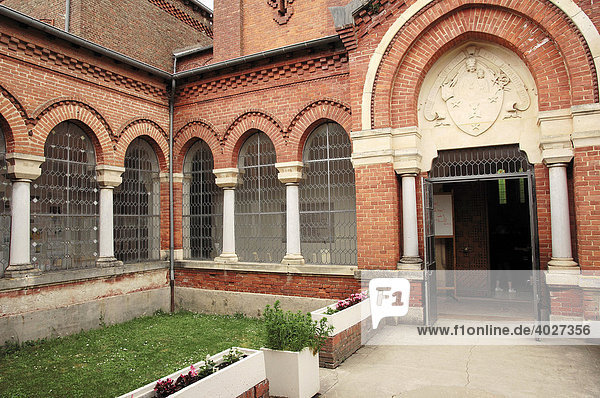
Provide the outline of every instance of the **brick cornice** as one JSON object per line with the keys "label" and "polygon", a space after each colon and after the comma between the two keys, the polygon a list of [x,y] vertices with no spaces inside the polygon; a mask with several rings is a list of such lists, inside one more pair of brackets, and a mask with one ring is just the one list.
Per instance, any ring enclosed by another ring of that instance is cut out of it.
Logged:
{"label": "brick cornice", "polygon": [[148,95],[163,98],[167,95],[166,87],[158,87],[109,70],[87,62],[53,50],[44,47],[29,41],[4,33],[0,33],[0,50],[6,50],[8,54],[13,53],[25,59],[33,59],[42,63],[46,69],[52,66],[68,69],[68,75],[82,75],[86,77],[110,83]]}
{"label": "brick cornice", "polygon": [[254,86],[267,83],[273,80],[283,80],[305,74],[311,74],[321,71],[338,70],[345,66],[348,62],[348,58],[346,52],[339,52],[334,54],[322,55],[316,55],[300,60],[291,60],[282,64],[273,65],[272,63],[261,66],[257,68],[239,73],[235,73],[228,76],[212,76],[201,81],[184,86],[178,94],[178,99],[183,102],[187,100],[195,99],[212,94],[223,95],[228,92],[236,89],[245,90],[250,90],[250,86]]}
{"label": "brick cornice", "polygon": [[181,10],[169,2],[165,0],[147,0],[152,4],[153,4],[170,15],[176,18],[194,29],[207,35],[208,37],[213,38],[213,30],[211,26],[207,26],[185,12]]}

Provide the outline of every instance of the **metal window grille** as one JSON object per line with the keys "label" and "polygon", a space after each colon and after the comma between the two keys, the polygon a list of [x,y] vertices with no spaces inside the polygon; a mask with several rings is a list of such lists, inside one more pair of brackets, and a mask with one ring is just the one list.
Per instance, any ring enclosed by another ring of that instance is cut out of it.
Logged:
{"label": "metal window grille", "polygon": [[503,173],[503,176],[525,176],[532,170],[532,166],[528,162],[526,154],[518,149],[518,145],[506,145],[502,146],[495,146],[439,151],[438,156],[434,161],[429,176],[432,179],[453,179],[481,177],[497,177],[499,173]]}
{"label": "metal window grille", "polygon": [[274,146],[266,134],[258,132],[247,139],[240,151],[239,159],[240,183],[236,191],[236,211],[235,215],[236,237],[236,252],[241,261],[258,262],[280,262],[285,254],[285,242],[282,236],[282,225],[285,225],[285,186],[278,180],[277,171],[274,165],[276,161],[276,154]]}
{"label": "metal window grille", "polygon": [[2,130],[0,127],[0,277],[3,276],[5,270],[9,264],[9,256],[11,229],[11,216],[10,199],[12,194],[11,189],[11,181],[7,175],[7,165],[5,160],[6,150],[4,135]]}
{"label": "metal window grille", "polygon": [[32,262],[44,271],[94,267],[97,259],[98,233],[99,189],[97,181],[94,150],[91,141],[80,127],[70,122],[63,122],[55,127],[50,133],[45,144],[45,161],[41,167],[41,176],[33,182],[31,187],[32,251]]}
{"label": "metal window grille", "polygon": [[211,149],[204,141],[199,141],[191,147],[186,156],[184,164],[183,203],[183,242],[184,258],[206,260],[212,259],[220,254],[222,245],[223,191],[215,183],[215,176],[213,172],[214,164]]}
{"label": "metal window grille", "polygon": [[350,265],[357,264],[356,200],[355,189],[355,175],[350,159],[352,150],[349,138],[343,127],[335,123],[327,123],[318,127],[308,138],[304,150],[304,181],[299,185],[300,203],[301,245],[302,254],[308,263]]}
{"label": "metal window grille", "polygon": [[114,190],[114,223],[115,257],[124,262],[135,262],[160,259],[160,189],[159,170],[157,158],[151,146],[141,138],[136,138],[129,146],[124,159],[125,167],[122,184]]}

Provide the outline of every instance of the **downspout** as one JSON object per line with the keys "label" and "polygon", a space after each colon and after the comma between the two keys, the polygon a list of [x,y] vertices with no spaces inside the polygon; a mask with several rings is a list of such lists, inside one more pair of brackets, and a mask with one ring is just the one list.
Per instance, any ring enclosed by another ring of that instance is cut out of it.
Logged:
{"label": "downspout", "polygon": [[[173,313],[175,309],[175,294],[174,290],[175,286],[174,265],[174,204],[173,181],[173,132],[174,106],[176,82],[172,76],[171,81],[171,87],[169,101],[169,236],[170,242],[169,246],[170,276],[170,309]],[[173,66],[173,73],[175,73],[176,69],[177,58],[174,57]]]}
{"label": "downspout", "polygon": [[66,0],[65,9],[65,31],[68,32],[70,31],[70,18],[71,10],[70,12],[71,6],[71,0]]}

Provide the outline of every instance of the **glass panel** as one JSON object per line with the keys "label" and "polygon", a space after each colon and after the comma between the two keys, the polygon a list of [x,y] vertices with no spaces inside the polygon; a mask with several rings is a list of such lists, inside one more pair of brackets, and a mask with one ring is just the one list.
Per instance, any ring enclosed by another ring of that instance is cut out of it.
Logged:
{"label": "glass panel", "polygon": [[43,271],[77,268],[94,267],[97,257],[98,233],[99,191],[95,167],[95,153],[91,142],[83,130],[72,122],[63,122],[55,127],[50,133],[45,144],[45,161],[41,167],[42,172],[40,177],[31,184],[31,214],[32,226],[31,253],[32,261]]}
{"label": "glass panel", "polygon": [[160,189],[159,170],[157,158],[151,146],[141,138],[137,138],[130,144],[125,156],[125,170],[122,183],[114,192],[114,224],[115,256],[120,260],[126,263],[160,259]]}
{"label": "glass panel", "polygon": [[277,171],[274,165],[276,161],[276,154],[274,146],[266,134],[259,132],[248,138],[242,147],[239,154],[240,183],[236,191],[236,208],[235,219],[236,241],[236,252],[240,261],[255,262],[280,262],[285,254],[285,186],[278,180]]}
{"label": "glass panel", "polygon": [[6,148],[4,134],[0,127],[0,277],[4,275],[4,270],[8,267],[9,261],[10,236],[11,222],[11,216],[10,199],[12,194],[11,189],[11,181],[7,175],[7,165],[5,160]]}
{"label": "glass panel", "polygon": [[357,261],[356,236],[356,219],[355,176],[350,159],[352,150],[350,141],[344,129],[336,123],[328,123],[320,126],[309,136],[304,149],[304,181],[299,185],[300,203],[301,245],[302,253],[307,263],[324,264],[355,265]]}
{"label": "glass panel", "polygon": [[184,258],[206,260],[212,259],[221,253],[222,245],[223,191],[215,183],[213,157],[209,146],[203,141],[199,141],[191,147],[186,156],[184,166],[183,201],[183,240]]}

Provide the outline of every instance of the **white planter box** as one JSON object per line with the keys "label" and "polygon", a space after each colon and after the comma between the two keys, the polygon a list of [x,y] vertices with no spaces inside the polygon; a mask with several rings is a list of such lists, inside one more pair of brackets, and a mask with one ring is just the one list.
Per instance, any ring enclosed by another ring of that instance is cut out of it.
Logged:
{"label": "white planter box", "polygon": [[319,322],[321,318],[326,318],[329,325],[333,325],[334,329],[332,335],[338,334],[362,321],[371,315],[370,302],[370,298],[367,298],[359,303],[343,310],[330,315],[326,314],[327,309],[331,308],[335,309],[335,304],[311,312],[312,319]]}
{"label": "white planter box", "polygon": [[[174,398],[193,397],[217,397],[226,398],[237,397],[252,388],[266,379],[264,355],[262,351],[240,348],[237,349],[248,356],[247,357],[215,373],[204,378],[169,396]],[[119,398],[144,398],[153,396],[156,380],[143,387],[120,396]],[[175,380],[182,374],[187,374],[190,370],[190,366],[160,379],[163,380],[170,378]],[[223,356],[229,352],[229,349],[210,357],[218,365],[222,360]],[[204,360],[192,365],[197,369],[204,365]]]}
{"label": "white planter box", "polygon": [[319,371],[319,362],[318,355],[313,355],[310,349],[306,348],[300,352],[282,351],[260,348],[264,353],[264,357],[267,376],[269,383],[269,394],[272,396],[277,396],[293,398],[308,398],[312,397],[319,392],[320,388]]}

